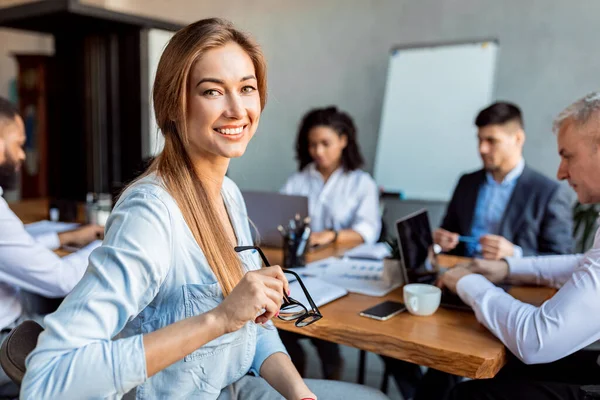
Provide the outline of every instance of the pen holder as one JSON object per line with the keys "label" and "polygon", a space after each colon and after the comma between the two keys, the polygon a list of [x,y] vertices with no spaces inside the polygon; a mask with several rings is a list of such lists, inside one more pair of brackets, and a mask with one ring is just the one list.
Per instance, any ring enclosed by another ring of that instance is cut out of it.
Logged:
{"label": "pen holder", "polygon": [[286,268],[301,267],[305,266],[306,262],[306,254],[308,246],[304,245],[299,251],[300,244],[300,240],[295,240],[284,238],[283,241],[283,250],[284,258],[283,256],[284,263],[283,267]]}
{"label": "pen holder", "polygon": [[396,284],[403,285],[407,283],[404,278],[402,269],[402,265],[399,259],[387,258],[383,258],[383,271],[382,278],[383,282],[389,286]]}

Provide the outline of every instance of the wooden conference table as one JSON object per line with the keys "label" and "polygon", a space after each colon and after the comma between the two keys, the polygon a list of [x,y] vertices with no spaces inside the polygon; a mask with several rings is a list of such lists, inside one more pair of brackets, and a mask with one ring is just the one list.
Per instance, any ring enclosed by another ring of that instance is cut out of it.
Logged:
{"label": "wooden conference table", "polygon": [[[373,297],[351,293],[333,302],[319,308],[324,317],[316,323],[304,328],[296,328],[293,323],[276,320],[276,324],[278,328],[384,355],[458,375],[473,378],[490,378],[496,375],[506,362],[506,347],[476,320],[473,313],[440,308],[434,315],[427,317],[414,316],[406,312],[382,322],[359,316],[360,311],[386,300],[402,301],[402,289],[397,289],[383,297]],[[14,211],[26,224],[47,218],[48,202],[43,200],[30,200],[9,204]],[[518,299],[539,306],[555,292],[553,288],[515,287],[509,292]],[[327,257],[340,255],[354,245],[332,246],[309,254],[307,262],[320,260]],[[263,248],[264,252],[272,264],[282,264],[282,249]],[[445,266],[450,267],[465,259],[449,256],[440,256],[440,262]]]}
{"label": "wooden conference table", "polygon": [[[359,316],[359,312],[386,300],[402,301],[402,289],[400,288],[383,297],[373,297],[351,293],[346,296],[319,308],[323,316],[322,320],[303,328],[296,328],[292,322],[276,321],[277,328],[346,345],[360,349],[430,367],[461,376],[472,378],[492,378],[506,363],[506,347],[484,327],[478,323],[473,313],[441,308],[429,317],[412,316],[407,311],[386,321],[379,321]],[[532,287],[513,287],[509,293],[518,299],[531,304],[539,305],[554,294],[555,289]],[[309,255],[307,262],[316,261],[327,257],[342,255],[350,246],[332,246]],[[265,254],[272,264],[280,264],[282,260],[282,253],[280,249],[265,249]],[[441,255],[438,261],[446,267],[450,267],[467,260],[460,257]]]}

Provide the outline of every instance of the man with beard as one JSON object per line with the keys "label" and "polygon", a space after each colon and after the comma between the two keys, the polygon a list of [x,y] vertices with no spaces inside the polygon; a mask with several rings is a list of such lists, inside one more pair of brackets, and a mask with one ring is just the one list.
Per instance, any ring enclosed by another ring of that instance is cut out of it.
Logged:
{"label": "man with beard", "polygon": [[[0,344],[13,328],[26,319],[40,319],[40,316],[29,315],[25,312],[19,295],[21,289],[48,297],[65,297],[80,279],[88,266],[88,257],[94,245],[88,246],[63,258],[58,257],[52,250],[64,245],[83,247],[94,241],[103,237],[103,228],[96,225],[90,225],[68,232],[48,234],[35,239],[27,233],[21,221],[10,209],[7,203],[1,196],[4,190],[13,189],[17,182],[18,172],[25,158],[23,147],[25,140],[24,124],[15,107],[7,100],[0,97]],[[18,389],[0,367],[0,398],[18,396]]]}

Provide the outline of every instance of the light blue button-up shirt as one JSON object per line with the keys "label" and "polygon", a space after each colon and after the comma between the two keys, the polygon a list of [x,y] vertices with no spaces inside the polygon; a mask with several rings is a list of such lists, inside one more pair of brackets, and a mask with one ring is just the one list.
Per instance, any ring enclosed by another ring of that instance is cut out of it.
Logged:
{"label": "light blue button-up shirt", "polygon": [[[107,223],[104,244],[91,254],[89,267],[81,281],[67,297],[56,312],[45,318],[46,329],[39,338],[38,345],[27,360],[27,372],[21,390],[22,398],[43,399],[119,398],[134,388],[137,399],[158,399],[191,398],[216,399],[223,388],[238,380],[250,371],[257,375],[264,360],[276,352],[286,352],[272,323],[267,329],[249,322],[242,329],[215,339],[148,379],[142,336],[186,318],[209,311],[222,302],[223,296],[216,279],[174,200],[162,186],[156,176],[151,175],[134,184],[121,196]],[[251,245],[252,241],[244,202],[238,187],[226,177],[221,192],[238,240],[238,245]],[[257,253],[239,253],[246,270],[258,269],[261,265]]]}
{"label": "light blue button-up shirt", "polygon": [[[517,182],[524,169],[524,160],[521,160],[517,166],[510,171],[500,183],[496,182],[490,172],[486,172],[486,179],[479,189],[471,230],[471,236],[477,238],[487,234],[499,234],[500,227],[506,208],[511,197]],[[477,243],[466,243],[466,256],[481,256],[481,246]],[[522,249],[515,245],[514,257],[522,257]]]}

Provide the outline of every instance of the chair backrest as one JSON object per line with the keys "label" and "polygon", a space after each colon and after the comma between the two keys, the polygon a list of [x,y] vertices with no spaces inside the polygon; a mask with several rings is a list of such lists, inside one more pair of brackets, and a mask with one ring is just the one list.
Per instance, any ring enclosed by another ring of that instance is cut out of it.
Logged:
{"label": "chair backrest", "polygon": [[15,384],[20,385],[26,372],[25,360],[31,351],[36,347],[38,338],[43,329],[36,321],[28,320],[22,323],[12,330],[8,336],[4,341],[0,349],[0,364],[8,377],[12,379]]}

